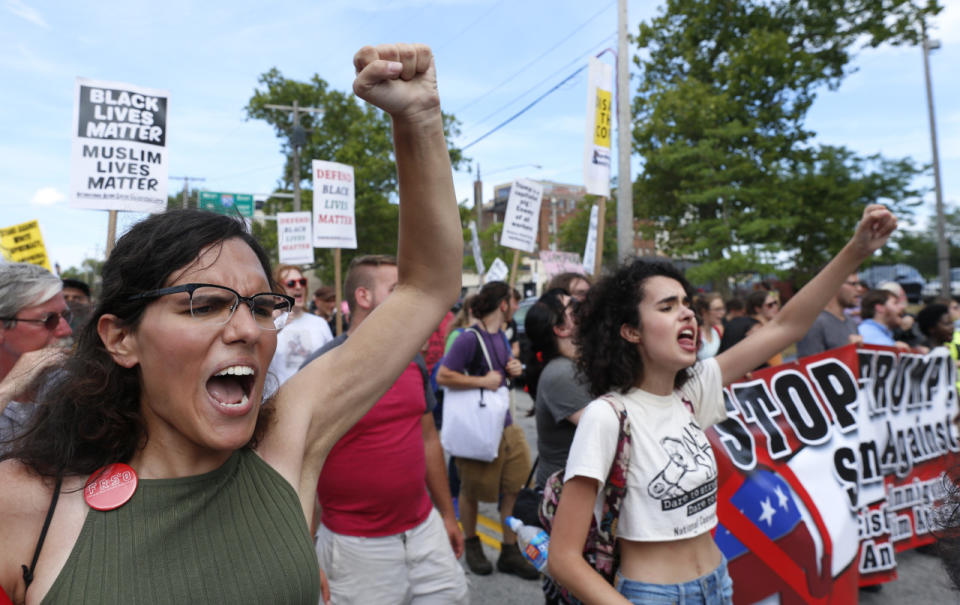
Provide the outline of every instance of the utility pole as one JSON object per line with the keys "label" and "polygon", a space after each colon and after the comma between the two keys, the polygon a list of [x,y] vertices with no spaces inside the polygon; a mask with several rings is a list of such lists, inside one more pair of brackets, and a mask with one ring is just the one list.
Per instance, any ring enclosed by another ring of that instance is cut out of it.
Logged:
{"label": "utility pole", "polygon": [[474,182],[474,207],[476,215],[476,223],[478,231],[483,231],[482,210],[482,182],[479,162],[477,162],[476,179]]}
{"label": "utility pole", "polygon": [[291,178],[293,183],[294,197],[294,211],[300,211],[301,206],[300,195],[300,161],[299,148],[306,143],[306,133],[304,129],[300,127],[300,112],[313,113],[323,113],[323,108],[307,107],[299,107],[298,101],[295,99],[292,105],[285,105],[265,104],[264,107],[271,109],[286,111],[292,111],[293,115],[293,127],[290,136],[290,140],[293,153],[293,164]]}
{"label": "utility pole", "polygon": [[937,247],[938,271],[941,287],[941,294],[945,296],[951,296],[950,263],[949,252],[945,234],[945,222],[939,161],[932,87],[929,64],[929,51],[940,48],[940,41],[927,39],[925,20],[922,24],[922,48],[930,130],[934,176],[937,224]]}
{"label": "utility pole", "polygon": [[[629,54],[627,42],[627,0],[618,0],[618,41],[617,64],[617,115],[618,149],[617,220],[617,258],[621,262],[634,255],[633,209],[631,168],[630,170],[632,132],[630,116],[629,73]],[[602,224],[603,215],[598,218]]]}
{"label": "utility pole", "polygon": [[183,185],[181,202],[181,206],[184,210],[191,207],[189,201],[189,182],[204,182],[206,178],[186,176],[170,176],[169,178],[173,180],[183,180]]}

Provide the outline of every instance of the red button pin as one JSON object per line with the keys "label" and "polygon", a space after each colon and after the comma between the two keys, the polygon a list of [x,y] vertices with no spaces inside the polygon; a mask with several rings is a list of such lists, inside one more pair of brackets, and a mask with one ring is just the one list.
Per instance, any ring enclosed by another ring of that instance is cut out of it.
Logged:
{"label": "red button pin", "polygon": [[84,499],[91,508],[102,511],[114,510],[128,502],[136,490],[138,483],[138,478],[133,468],[123,463],[114,463],[101,468],[94,472],[87,481],[84,490]]}

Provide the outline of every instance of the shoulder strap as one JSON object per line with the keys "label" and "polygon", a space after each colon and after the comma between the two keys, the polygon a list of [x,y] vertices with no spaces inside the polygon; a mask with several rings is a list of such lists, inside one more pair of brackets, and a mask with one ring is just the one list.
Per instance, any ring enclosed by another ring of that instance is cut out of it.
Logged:
{"label": "shoulder strap", "polygon": [[616,537],[616,523],[619,516],[619,511],[626,492],[626,482],[631,446],[631,432],[625,406],[621,397],[608,395],[603,397],[611,406],[618,415],[619,421],[619,434],[613,462],[604,487],[604,495],[601,518],[598,531],[603,539],[613,543]]}
{"label": "shoulder strap", "polygon": [[32,583],[34,570],[40,554],[57,503],[62,484],[62,476],[58,475],[56,481],[50,503],[29,568],[25,565],[21,565],[23,577],[25,582],[25,590]]}
{"label": "shoulder strap", "polygon": [[493,370],[494,369],[484,341],[481,334],[475,329],[471,327],[466,330],[474,334],[477,339],[484,358],[487,364],[489,370]]}

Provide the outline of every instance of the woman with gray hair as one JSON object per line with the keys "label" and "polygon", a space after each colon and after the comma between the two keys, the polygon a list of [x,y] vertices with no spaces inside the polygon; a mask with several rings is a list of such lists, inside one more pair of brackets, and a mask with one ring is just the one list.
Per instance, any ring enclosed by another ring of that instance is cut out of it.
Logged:
{"label": "woman with gray hair", "polygon": [[58,344],[72,333],[69,323],[70,313],[61,293],[62,283],[60,279],[41,266],[23,263],[0,263],[0,413],[0,451],[3,451],[3,442],[15,437],[34,415],[33,393],[29,393],[29,385],[40,372],[63,359],[65,352]]}

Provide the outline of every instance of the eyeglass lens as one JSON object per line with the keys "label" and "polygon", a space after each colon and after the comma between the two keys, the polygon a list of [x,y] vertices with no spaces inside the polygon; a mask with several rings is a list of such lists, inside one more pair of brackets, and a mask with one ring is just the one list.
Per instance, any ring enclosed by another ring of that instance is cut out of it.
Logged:
{"label": "eyeglass lens", "polygon": [[[213,286],[202,286],[195,289],[191,294],[190,305],[191,315],[195,318],[206,320],[221,325],[229,321],[240,302],[238,295],[229,290]],[[254,319],[261,328],[267,330],[279,330],[284,324],[290,309],[289,301],[278,295],[265,293],[242,300],[250,309]]]}

